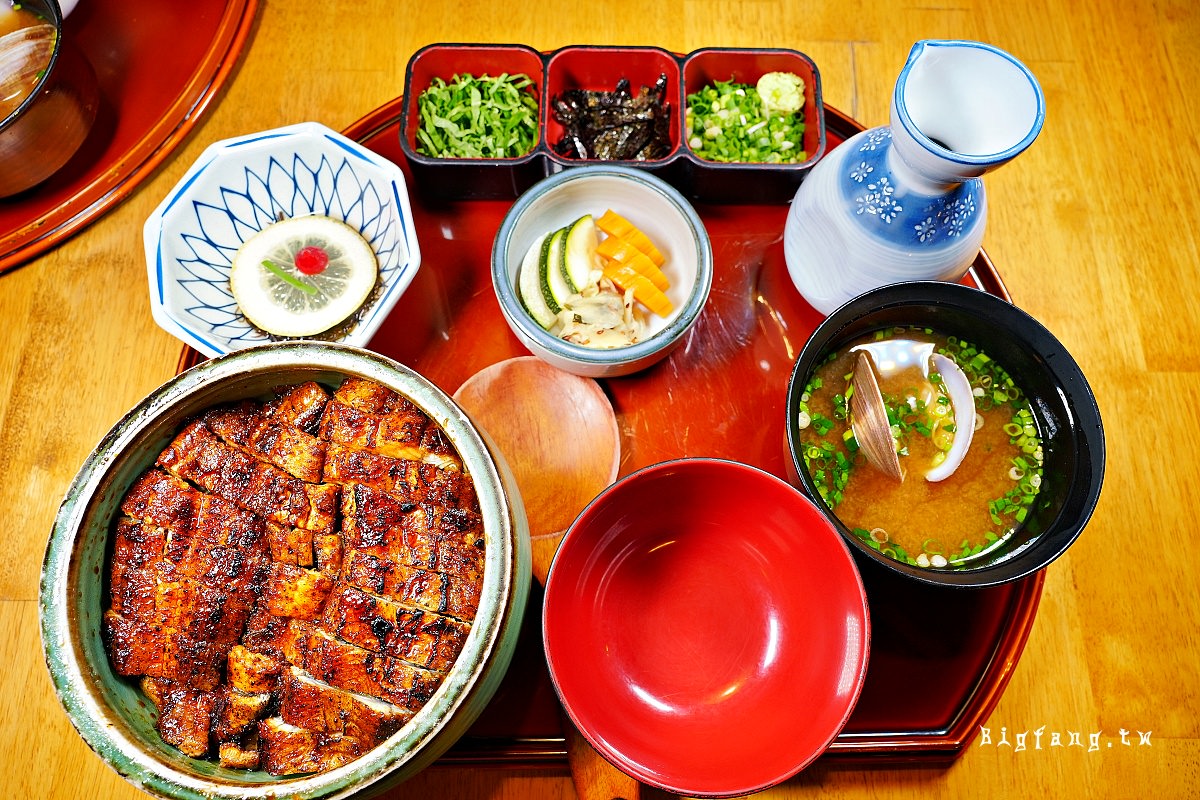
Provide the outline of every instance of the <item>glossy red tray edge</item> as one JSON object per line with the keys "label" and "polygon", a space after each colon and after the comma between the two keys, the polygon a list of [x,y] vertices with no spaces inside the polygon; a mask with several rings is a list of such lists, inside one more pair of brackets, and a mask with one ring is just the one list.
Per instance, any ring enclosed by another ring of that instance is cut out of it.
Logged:
{"label": "glossy red tray edge", "polygon": [[[955,718],[944,729],[879,731],[840,734],[820,760],[833,764],[882,764],[902,763],[949,764],[967,748],[1000,699],[1022,654],[1036,615],[1044,581],[1044,571],[1017,582],[1002,616],[1009,622],[996,642],[981,675]],[[439,766],[566,767],[566,745],[562,737],[470,737],[464,737],[436,762]],[[398,124],[403,112],[403,99],[398,97],[352,123],[342,133],[357,141],[368,141]],[[1012,298],[987,253],[981,250],[968,274],[980,288],[1011,302]],[[862,128],[858,123],[836,109],[825,106],[827,127],[846,138]],[[203,360],[203,356],[192,348],[184,346],[176,371],[187,369]]]}
{"label": "glossy red tray edge", "polygon": [[71,237],[121,201],[169,155],[195,126],[212,99],[227,80],[249,35],[259,0],[228,0],[214,36],[202,60],[168,109],[133,146],[115,158],[113,164],[86,185],[79,187],[68,201],[8,232],[0,232],[0,248],[10,247],[0,253],[0,274],[23,264]]}

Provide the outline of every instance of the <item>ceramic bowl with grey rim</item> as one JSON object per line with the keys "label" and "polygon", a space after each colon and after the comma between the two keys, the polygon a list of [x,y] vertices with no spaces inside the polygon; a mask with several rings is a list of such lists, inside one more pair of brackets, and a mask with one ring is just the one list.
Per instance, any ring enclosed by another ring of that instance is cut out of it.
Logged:
{"label": "ceramic bowl with grey rim", "polygon": [[[167,798],[341,798],[368,788],[375,792],[404,780],[431,763],[469,728],[497,689],[513,655],[531,581],[528,528],[515,481],[500,456],[452,399],[422,376],[397,362],[368,351],[332,343],[290,342],[256,346],[201,363],[158,387],[117,422],[87,458],[63,499],[46,550],[40,586],[40,619],[45,658],[55,690],[74,727],[100,758],[140,790]],[[444,430],[475,482],[485,534],[485,568],[479,609],[460,655],[432,697],[406,725],[374,749],[343,766],[320,774],[279,777],[260,771],[227,769],[212,761],[190,758],[163,742],[155,727],[155,711],[134,680],[118,675],[111,666],[102,637],[102,617],[108,605],[107,578],[120,502],[130,484],[151,464],[189,417],[217,404],[251,398],[268,398],[278,386],[312,380],[332,390],[348,375],[371,379],[410,399]]]}
{"label": "ceramic bowl with grey rim", "polygon": [[[680,345],[696,322],[707,302],[713,279],[713,257],[708,233],[692,205],[670,184],[642,170],[623,166],[589,165],[566,169],[546,178],[521,195],[504,218],[494,240],[491,259],[492,280],[503,315],[513,333],[530,352],[562,370],[587,377],[600,378],[627,375],[653,366]],[[666,318],[647,313],[646,334],[636,344],[608,349],[593,348],[563,340],[540,326],[521,301],[518,286],[521,262],[534,241],[543,234],[562,227],[585,214],[599,217],[609,208],[641,229],[666,257],[662,270],[671,283],[666,293],[674,308]]]}

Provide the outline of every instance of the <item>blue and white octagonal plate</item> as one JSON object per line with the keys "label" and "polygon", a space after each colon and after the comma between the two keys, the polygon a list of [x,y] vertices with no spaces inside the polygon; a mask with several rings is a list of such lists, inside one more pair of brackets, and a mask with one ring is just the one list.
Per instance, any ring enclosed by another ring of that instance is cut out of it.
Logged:
{"label": "blue and white octagonal plate", "polygon": [[321,124],[308,122],[221,141],[209,146],[144,224],[143,230],[153,317],[160,326],[209,358],[275,339],[252,325],[241,313],[229,287],[229,270],[236,252],[245,240],[282,216],[321,214],[342,220],[360,232],[378,256],[381,283],[356,321],[337,341],[364,347],[411,282],[421,261],[405,177],[398,166]]}

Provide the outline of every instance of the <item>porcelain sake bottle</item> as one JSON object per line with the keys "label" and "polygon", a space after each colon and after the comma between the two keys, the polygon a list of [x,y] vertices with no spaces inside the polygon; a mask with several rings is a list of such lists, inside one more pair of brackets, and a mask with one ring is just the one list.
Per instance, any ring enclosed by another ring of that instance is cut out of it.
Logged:
{"label": "porcelain sake bottle", "polygon": [[889,125],[858,133],[822,158],[801,185],[790,208],[784,231],[785,260],[796,288],[814,308],[826,314],[862,292],[887,284],[911,280],[959,280],[974,261],[983,239],[987,207],[981,176],[1015,157],[1032,143],[1043,126],[1045,107],[1042,91],[1031,72],[1008,53],[979,42],[932,40],[916,43],[894,87]]}

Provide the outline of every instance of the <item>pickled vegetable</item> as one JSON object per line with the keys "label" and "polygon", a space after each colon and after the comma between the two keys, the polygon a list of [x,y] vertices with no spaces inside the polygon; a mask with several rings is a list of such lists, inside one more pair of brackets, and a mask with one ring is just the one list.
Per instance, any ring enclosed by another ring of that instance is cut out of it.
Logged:
{"label": "pickled vegetable", "polygon": [[532,150],[538,139],[538,101],[533,81],[526,75],[504,73],[496,77],[455,74],[449,83],[436,76],[418,98],[420,126],[416,132],[416,150],[420,154],[438,158],[480,158],[499,159],[520,157]]}
{"label": "pickled vegetable", "polygon": [[[765,83],[771,103],[765,102],[756,86],[728,81],[717,81],[687,96],[686,125],[688,146],[700,157],[710,161],[730,162],[794,164],[808,160],[804,146],[803,83],[796,84],[777,77]],[[799,92],[800,104],[796,111],[780,110],[795,107],[797,98],[791,95],[793,91]]]}

